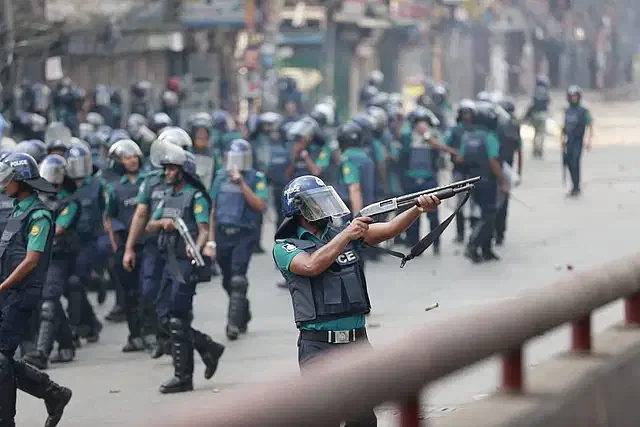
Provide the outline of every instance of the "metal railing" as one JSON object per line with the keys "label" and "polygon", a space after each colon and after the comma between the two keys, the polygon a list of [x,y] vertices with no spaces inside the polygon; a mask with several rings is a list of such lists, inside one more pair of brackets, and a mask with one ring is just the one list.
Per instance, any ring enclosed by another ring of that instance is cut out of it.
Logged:
{"label": "metal railing", "polygon": [[459,318],[435,321],[427,327],[414,331],[397,341],[369,350],[355,346],[321,361],[302,376],[292,376],[267,383],[244,387],[211,397],[194,399],[154,421],[154,426],[171,427],[238,427],[325,426],[346,419],[354,419],[374,407],[386,402],[397,402],[401,407],[401,427],[418,427],[421,423],[420,396],[425,386],[438,379],[497,354],[502,355],[502,390],[512,392],[526,391],[522,350],[527,341],[567,323],[572,325],[571,349],[575,352],[590,352],[592,339],[591,316],[594,310],[620,299],[625,299],[624,317],[627,324],[640,324],[640,253],[621,260],[571,277],[523,295],[517,299],[496,303]]}

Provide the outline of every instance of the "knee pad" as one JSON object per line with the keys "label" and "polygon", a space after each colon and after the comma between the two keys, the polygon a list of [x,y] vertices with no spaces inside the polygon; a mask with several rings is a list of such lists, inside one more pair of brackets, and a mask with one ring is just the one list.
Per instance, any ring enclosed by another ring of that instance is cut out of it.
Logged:
{"label": "knee pad", "polygon": [[74,275],[73,275],[69,277],[68,282],[68,286],[70,291],[77,291],[82,290],[83,286],[82,282],[78,276]]}
{"label": "knee pad", "polygon": [[249,286],[246,276],[242,276],[236,275],[238,276],[233,276],[230,281],[230,287],[232,292],[243,293],[241,294],[246,294]]}
{"label": "knee pad", "polygon": [[170,334],[174,336],[179,340],[184,340],[188,339],[189,333],[189,326],[188,322],[184,319],[173,317],[169,320]]}
{"label": "knee pad", "polygon": [[46,321],[51,322],[55,319],[56,309],[56,305],[54,301],[47,300],[42,302],[40,312],[40,317],[42,321]]}

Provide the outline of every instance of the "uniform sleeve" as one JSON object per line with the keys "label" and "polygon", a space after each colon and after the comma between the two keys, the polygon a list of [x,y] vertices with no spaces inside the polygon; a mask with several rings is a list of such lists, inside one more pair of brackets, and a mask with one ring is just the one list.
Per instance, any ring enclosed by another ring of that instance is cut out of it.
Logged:
{"label": "uniform sleeve", "polygon": [[263,172],[257,172],[257,180],[252,191],[260,198],[264,200],[268,200],[268,190],[266,178]]}
{"label": "uniform sleeve", "polygon": [[206,197],[200,192],[197,192],[194,197],[194,206],[193,210],[195,219],[198,224],[209,224],[210,203]]}
{"label": "uniform sleeve", "polygon": [[157,220],[161,218],[162,216],[162,211],[163,209],[162,202],[156,209],[153,213],[151,217],[152,220]]}
{"label": "uniform sleeve", "polygon": [[487,153],[489,158],[492,159],[498,158],[499,154],[499,144],[498,140],[494,134],[488,134],[486,139]]}
{"label": "uniform sleeve", "polygon": [[145,178],[141,185],[140,185],[136,198],[136,203],[138,204],[149,205],[150,203],[151,195],[150,186],[148,183],[148,178]]}
{"label": "uniform sleeve", "polygon": [[323,168],[323,169],[328,167],[330,163],[331,157],[331,149],[329,145],[330,144],[324,144],[322,148],[315,163],[318,167]]}
{"label": "uniform sleeve", "polygon": [[295,256],[304,251],[300,249],[293,244],[282,241],[278,241],[274,246],[273,251],[273,256],[277,266],[283,275],[291,274],[289,268],[292,261]]}
{"label": "uniform sleeve", "polygon": [[117,214],[117,206],[115,194],[111,186],[106,186],[103,191],[104,195],[104,201],[105,213],[107,217],[115,217]]}
{"label": "uniform sleeve", "polygon": [[68,229],[75,218],[78,212],[78,204],[73,202],[65,207],[56,218],[56,225],[60,226],[61,228]]}
{"label": "uniform sleeve", "polygon": [[592,124],[593,123],[593,119],[590,110],[589,110],[585,108],[585,124],[588,125]]}
{"label": "uniform sleeve", "polygon": [[345,184],[348,185],[356,184],[360,182],[360,177],[359,170],[353,162],[349,161],[345,161],[342,165],[341,170],[342,177]]}
{"label": "uniform sleeve", "polygon": [[27,241],[27,251],[44,252],[47,244],[52,224],[52,220],[49,213],[45,211],[35,211],[32,215],[29,226]]}

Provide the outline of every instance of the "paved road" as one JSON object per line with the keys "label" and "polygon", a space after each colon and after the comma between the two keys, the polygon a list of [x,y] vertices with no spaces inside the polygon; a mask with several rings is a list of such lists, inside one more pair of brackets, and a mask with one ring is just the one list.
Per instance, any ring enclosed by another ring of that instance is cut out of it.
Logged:
{"label": "paved road", "polygon": [[[445,236],[442,256],[438,259],[429,254],[400,270],[394,258],[367,267],[373,305],[370,334],[373,345],[402,335],[405,328],[427,324],[436,317],[453,316],[499,299],[515,297],[524,290],[543,285],[571,273],[564,268],[569,263],[577,270],[586,269],[635,251],[638,246],[629,237],[629,230],[635,230],[640,204],[635,188],[640,180],[635,159],[640,158],[640,143],[633,115],[640,105],[622,104],[609,106],[592,106],[598,124],[596,148],[584,158],[584,196],[579,200],[566,199],[560,181],[560,153],[550,147],[544,161],[527,160],[523,184],[514,193],[522,203],[513,202],[506,246],[500,250],[503,262],[475,267],[460,255],[460,248],[451,243],[451,231]],[[286,292],[273,287],[278,277],[270,255],[254,258],[249,274],[254,316],[248,335],[236,343],[229,343],[218,373],[212,381],[203,380],[203,365],[197,360],[195,393],[161,397],[156,387],[172,373],[169,358],[153,361],[142,355],[124,355],[119,351],[126,334],[124,325],[107,325],[99,344],[81,348],[75,364],[48,371],[56,380],[73,388],[75,394],[62,426],[74,427],[122,425],[134,414],[143,411],[151,415],[157,410],[187,402],[194,395],[210,394],[211,404],[215,405],[216,395],[237,385],[254,383],[286,373],[296,373],[296,331],[293,327],[290,300]],[[490,361],[434,385],[429,392],[429,410],[442,414],[473,398],[478,398],[497,386],[497,363]],[[200,287],[196,304],[196,326],[225,342],[223,331],[227,300],[218,280]],[[568,344],[568,331],[561,330],[535,342],[527,348],[527,365],[534,365]],[[39,426],[46,415],[42,403],[21,393],[18,408],[18,426]],[[596,315],[595,326],[600,330],[620,319],[621,305],[615,304]],[[394,410],[382,407],[380,426],[393,426]],[[424,308],[437,300],[441,308],[426,314]],[[269,239],[265,238],[265,247],[270,247]],[[109,300],[102,312],[112,305]]]}

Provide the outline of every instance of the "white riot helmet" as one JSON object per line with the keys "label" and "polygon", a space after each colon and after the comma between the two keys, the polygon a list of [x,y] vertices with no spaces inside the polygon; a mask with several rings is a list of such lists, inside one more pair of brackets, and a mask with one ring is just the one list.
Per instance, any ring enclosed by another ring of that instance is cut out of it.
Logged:
{"label": "white riot helmet", "polygon": [[161,132],[157,137],[157,141],[161,141],[170,143],[178,146],[182,148],[187,148],[193,146],[192,140],[188,133],[184,130],[178,127],[170,127]]}

